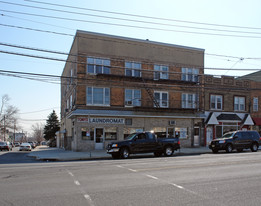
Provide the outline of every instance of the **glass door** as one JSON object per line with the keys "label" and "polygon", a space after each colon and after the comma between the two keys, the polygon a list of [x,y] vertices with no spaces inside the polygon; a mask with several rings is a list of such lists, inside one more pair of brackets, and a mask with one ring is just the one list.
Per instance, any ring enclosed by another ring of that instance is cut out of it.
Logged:
{"label": "glass door", "polygon": [[95,128],[95,149],[104,149],[104,129],[102,128]]}

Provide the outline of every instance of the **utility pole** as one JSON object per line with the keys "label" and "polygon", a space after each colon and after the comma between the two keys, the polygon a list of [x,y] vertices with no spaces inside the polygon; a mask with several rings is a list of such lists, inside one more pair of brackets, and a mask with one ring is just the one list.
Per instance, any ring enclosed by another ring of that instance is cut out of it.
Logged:
{"label": "utility pole", "polygon": [[4,116],[4,141],[6,141],[6,137],[5,136],[6,131],[5,118],[5,114]]}

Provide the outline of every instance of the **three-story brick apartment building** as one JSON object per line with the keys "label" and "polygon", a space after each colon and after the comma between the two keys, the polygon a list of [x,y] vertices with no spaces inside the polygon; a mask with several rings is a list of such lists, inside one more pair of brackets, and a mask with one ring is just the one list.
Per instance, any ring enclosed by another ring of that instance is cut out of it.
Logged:
{"label": "three-story brick apartment building", "polygon": [[61,95],[61,124],[62,142],[66,148],[79,151],[104,148],[109,141],[122,139],[131,133],[139,131],[154,131],[159,137],[179,136],[183,147],[198,145],[204,140],[202,125],[204,119],[202,95],[201,76],[204,72],[204,50],[195,48],[142,40],[82,31],[77,31],[65,66],[62,74]]}
{"label": "three-story brick apartment building", "polygon": [[254,84],[250,80],[242,79],[237,79],[233,77],[229,76],[225,76],[217,77],[210,75],[204,75],[204,97],[205,103],[204,107],[205,111],[205,128],[206,146],[213,139],[220,137],[225,133],[229,131],[242,130],[246,129],[250,129],[254,124],[251,117],[251,102],[252,88],[251,83]]}

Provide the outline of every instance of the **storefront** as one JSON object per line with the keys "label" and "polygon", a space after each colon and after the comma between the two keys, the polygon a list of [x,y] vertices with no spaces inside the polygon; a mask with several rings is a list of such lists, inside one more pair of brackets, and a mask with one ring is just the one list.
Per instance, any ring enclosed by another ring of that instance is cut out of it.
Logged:
{"label": "storefront", "polygon": [[[87,151],[95,149],[104,149],[110,141],[122,140],[132,133],[146,131],[152,131],[156,134],[158,138],[162,138],[179,137],[181,141],[181,146],[184,147],[199,146],[200,142],[201,130],[200,126],[202,121],[202,117],[187,115],[188,116],[166,115],[158,115],[150,113],[150,115],[140,112],[139,113],[130,111],[117,111],[84,110],[78,111],[76,110],[71,113],[69,117],[72,122],[72,150],[79,151]],[[118,115],[112,115],[113,113]]]}
{"label": "storefront", "polygon": [[224,134],[230,131],[245,130],[251,130],[250,126],[254,125],[254,124],[250,115],[251,114],[239,113],[231,113],[211,112],[206,112],[205,127],[205,138],[206,146],[214,139],[222,137],[223,135]]}

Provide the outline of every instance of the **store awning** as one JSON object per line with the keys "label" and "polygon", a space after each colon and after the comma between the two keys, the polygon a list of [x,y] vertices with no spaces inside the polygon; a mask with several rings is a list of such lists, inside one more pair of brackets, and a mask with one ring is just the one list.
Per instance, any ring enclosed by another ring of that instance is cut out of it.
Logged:
{"label": "store awning", "polygon": [[254,117],[252,118],[255,124],[255,125],[260,126],[261,126],[261,118],[259,117]]}
{"label": "store awning", "polygon": [[217,118],[217,120],[221,122],[224,121],[239,122],[243,121],[242,120],[237,114],[229,114],[221,113]]}

